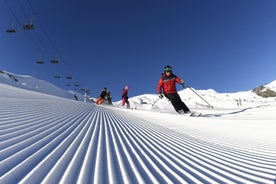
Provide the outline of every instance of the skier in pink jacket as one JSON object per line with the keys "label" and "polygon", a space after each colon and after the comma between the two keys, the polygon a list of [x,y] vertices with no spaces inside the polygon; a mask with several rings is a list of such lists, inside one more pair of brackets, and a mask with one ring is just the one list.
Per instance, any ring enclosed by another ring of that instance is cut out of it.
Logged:
{"label": "skier in pink jacket", "polygon": [[124,106],[126,102],[127,105],[127,108],[130,108],[130,104],[128,100],[128,93],[129,87],[127,86],[126,85],[122,91],[122,106]]}

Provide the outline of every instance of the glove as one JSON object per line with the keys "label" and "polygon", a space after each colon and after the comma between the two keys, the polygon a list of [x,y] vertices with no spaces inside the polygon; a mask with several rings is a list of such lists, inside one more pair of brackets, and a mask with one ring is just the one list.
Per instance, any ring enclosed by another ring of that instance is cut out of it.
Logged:
{"label": "glove", "polygon": [[159,98],[162,99],[164,96],[161,94],[159,94]]}
{"label": "glove", "polygon": [[181,79],[180,84],[183,85],[184,85],[184,80]]}

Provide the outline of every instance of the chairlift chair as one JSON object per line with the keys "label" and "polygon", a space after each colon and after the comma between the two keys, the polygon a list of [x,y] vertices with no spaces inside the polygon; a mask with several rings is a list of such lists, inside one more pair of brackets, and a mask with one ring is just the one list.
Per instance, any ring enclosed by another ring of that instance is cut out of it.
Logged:
{"label": "chairlift chair", "polygon": [[28,24],[26,23],[23,25],[23,29],[26,30],[33,30],[34,29],[34,25],[32,24]]}
{"label": "chairlift chair", "polygon": [[51,62],[53,64],[58,64],[59,62],[60,61],[56,59],[52,59]]}
{"label": "chairlift chair", "polygon": [[12,24],[10,29],[7,29],[6,32],[9,33],[15,33],[16,31],[15,24]]}
{"label": "chairlift chair", "polygon": [[72,76],[67,76],[66,79],[72,79]]}
{"label": "chairlift chair", "polygon": [[55,75],[54,78],[61,78],[61,76],[59,75]]}
{"label": "chairlift chair", "polygon": [[33,20],[31,19],[30,18],[29,22],[25,22],[25,24],[23,24],[23,29],[26,30],[33,30],[34,29]]}
{"label": "chairlift chair", "polygon": [[5,31],[8,33],[15,33],[17,31],[14,29],[9,29]]}
{"label": "chairlift chair", "polygon": [[38,61],[35,63],[40,64],[45,64],[45,62],[43,61]]}

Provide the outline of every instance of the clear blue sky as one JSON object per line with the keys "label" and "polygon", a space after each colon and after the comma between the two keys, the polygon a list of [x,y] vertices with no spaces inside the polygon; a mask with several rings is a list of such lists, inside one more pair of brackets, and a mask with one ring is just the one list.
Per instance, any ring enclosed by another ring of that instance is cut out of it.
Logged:
{"label": "clear blue sky", "polygon": [[[165,65],[172,65],[174,73],[185,80],[186,84],[197,89],[207,89],[211,88],[219,92],[232,92],[248,90],[276,79],[276,0],[270,0],[162,0],[141,0],[137,1],[125,0],[95,0],[87,1],[65,0],[1,0],[0,5],[0,52],[0,69],[19,74],[31,75],[50,82],[64,89],[72,89],[76,83],[82,85],[78,88],[89,88],[92,96],[97,96],[103,87],[107,87],[112,93],[115,101],[120,99],[121,89],[128,84],[130,88],[129,97],[143,94],[156,94],[156,86]],[[24,31],[21,24],[34,16],[36,12],[38,18],[34,22],[35,30]],[[18,30],[15,34],[6,34],[6,30],[14,24]],[[55,65],[49,62],[54,57],[58,57],[60,63]],[[41,58],[46,62],[43,66],[35,63]],[[63,77],[59,79],[53,78],[56,73]],[[72,75],[73,80],[64,79],[68,75]],[[65,85],[71,83],[70,87]]]}

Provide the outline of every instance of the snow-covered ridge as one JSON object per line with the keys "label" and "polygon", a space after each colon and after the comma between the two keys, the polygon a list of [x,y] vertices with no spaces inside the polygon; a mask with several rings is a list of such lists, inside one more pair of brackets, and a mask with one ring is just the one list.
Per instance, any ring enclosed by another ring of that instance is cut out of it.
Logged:
{"label": "snow-covered ridge", "polygon": [[31,76],[25,75],[19,75],[4,71],[1,71],[0,74],[0,83],[9,84],[9,85],[24,89],[38,92],[56,96],[72,99],[74,99],[74,94],[68,92],[46,81],[37,79]]}
{"label": "snow-covered ridge", "polygon": [[253,92],[259,96],[260,96],[265,98],[276,97],[276,81],[274,81],[264,86],[262,85],[258,87],[253,89]]}
{"label": "snow-covered ridge", "polygon": [[[258,95],[251,91],[245,91],[233,93],[219,93],[214,90],[210,89],[206,90],[199,90],[187,88],[178,92],[184,102],[188,105],[189,108],[205,109],[210,107],[210,105],[216,108],[228,109],[233,108],[241,107],[246,108],[250,107],[254,104],[255,105],[266,103],[275,102],[276,98],[275,97],[271,98],[264,98]],[[149,94],[140,95],[135,97],[129,98],[133,108],[148,109],[146,110],[155,109],[164,109],[166,112],[168,109],[172,109],[171,103],[165,98],[159,100],[157,95]],[[115,103],[120,105],[120,102]],[[206,100],[209,104],[205,103]],[[154,107],[151,105],[154,104]],[[204,100],[200,99],[203,98]]]}
{"label": "snow-covered ridge", "polygon": [[265,85],[265,87],[270,88],[272,90],[276,91],[276,80],[273,81]]}

